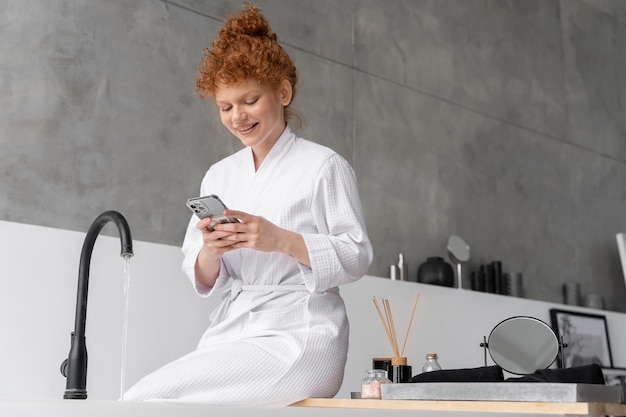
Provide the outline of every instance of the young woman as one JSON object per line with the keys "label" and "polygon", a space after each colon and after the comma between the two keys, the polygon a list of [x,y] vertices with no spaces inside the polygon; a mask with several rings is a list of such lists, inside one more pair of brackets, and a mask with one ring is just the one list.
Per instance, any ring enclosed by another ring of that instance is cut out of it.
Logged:
{"label": "young woman", "polygon": [[372,249],[367,234],[354,173],[347,161],[332,150],[296,136],[288,123],[297,80],[296,70],[289,56],[279,45],[266,20],[257,7],[246,5],[239,14],[227,20],[200,65],[197,86],[200,96],[214,98],[223,125],[244,144],[245,148],[211,166],[201,183],[200,195],[216,194],[231,208],[224,214],[239,219],[240,223],[218,224],[213,232],[207,229],[210,219],[191,218],[182,249],[184,253],[183,269],[200,295],[223,297],[195,351],[145,377],[125,394],[125,401],[172,400],[221,405],[286,405],[308,397],[333,397],[342,384],[348,346],[348,323],[345,308],[337,287],[357,280],[367,272],[372,259]]}

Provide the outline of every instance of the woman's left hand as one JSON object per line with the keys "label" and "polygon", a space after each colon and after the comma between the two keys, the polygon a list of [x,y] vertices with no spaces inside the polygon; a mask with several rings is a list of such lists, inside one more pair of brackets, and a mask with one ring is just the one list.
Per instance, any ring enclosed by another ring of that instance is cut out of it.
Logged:
{"label": "woman's left hand", "polygon": [[233,232],[237,232],[221,238],[224,240],[234,241],[228,248],[248,248],[266,252],[272,251],[285,253],[296,258],[299,262],[309,265],[308,251],[302,235],[281,228],[261,216],[256,216],[241,211],[228,209],[223,213],[227,216],[234,217],[240,220],[240,223],[228,223],[215,225],[215,230]]}
{"label": "woman's left hand", "polygon": [[235,232],[220,239],[224,240],[235,242],[228,248],[249,248],[264,251],[279,251],[280,242],[284,230],[275,225],[261,216],[255,216],[241,211],[233,210],[226,210],[224,214],[229,217],[234,217],[240,220],[241,223],[231,223],[219,224],[214,226],[215,230]]}

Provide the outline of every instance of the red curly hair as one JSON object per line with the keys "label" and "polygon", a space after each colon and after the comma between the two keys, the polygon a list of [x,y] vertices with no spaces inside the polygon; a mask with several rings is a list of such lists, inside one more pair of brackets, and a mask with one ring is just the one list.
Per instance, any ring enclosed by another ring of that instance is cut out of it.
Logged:
{"label": "red curly hair", "polygon": [[212,47],[203,50],[203,59],[197,70],[199,75],[196,81],[196,88],[199,93],[200,97],[215,96],[216,89],[218,84],[230,85],[250,79],[254,79],[260,83],[277,89],[285,79],[290,82],[293,90],[292,99],[295,94],[295,86],[297,82],[296,68],[289,56],[278,43],[276,34],[271,31],[269,24],[258,7],[246,2],[239,14],[232,16],[225,21],[217,39],[213,41]]}

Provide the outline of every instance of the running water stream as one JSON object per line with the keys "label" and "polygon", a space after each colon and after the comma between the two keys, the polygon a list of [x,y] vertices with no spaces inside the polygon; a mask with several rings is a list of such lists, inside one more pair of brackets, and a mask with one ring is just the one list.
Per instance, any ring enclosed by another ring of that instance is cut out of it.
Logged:
{"label": "running water stream", "polygon": [[126,373],[127,351],[128,320],[129,302],[130,274],[130,262],[131,256],[127,254],[124,258],[124,282],[123,293],[124,301],[123,299],[122,334],[122,344],[121,363],[120,386],[120,401],[124,401],[125,385]]}

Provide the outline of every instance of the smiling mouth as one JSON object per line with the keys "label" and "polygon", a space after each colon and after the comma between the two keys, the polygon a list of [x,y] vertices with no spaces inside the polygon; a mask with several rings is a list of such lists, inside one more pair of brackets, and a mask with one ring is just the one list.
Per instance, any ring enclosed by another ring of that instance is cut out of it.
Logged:
{"label": "smiling mouth", "polygon": [[258,125],[258,122],[251,125],[244,127],[237,127],[236,130],[241,133],[244,133],[249,131]]}

